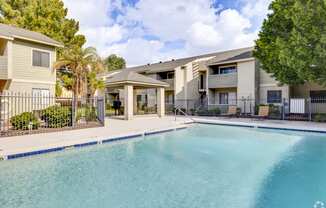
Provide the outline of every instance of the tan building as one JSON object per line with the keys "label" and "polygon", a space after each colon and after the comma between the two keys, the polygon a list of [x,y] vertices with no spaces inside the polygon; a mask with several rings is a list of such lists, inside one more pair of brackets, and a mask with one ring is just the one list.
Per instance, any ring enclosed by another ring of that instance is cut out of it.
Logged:
{"label": "tan building", "polygon": [[63,47],[62,44],[42,34],[12,26],[0,24],[0,92],[10,91],[13,92],[26,93],[34,95],[42,95],[47,96],[56,94],[55,93],[56,72],[53,68],[53,64],[56,60],[56,47]]}
{"label": "tan building", "polygon": [[[229,105],[237,105],[244,112],[248,112],[253,113],[255,104],[268,104],[281,105],[285,99],[288,103],[290,98],[326,97],[326,88],[315,84],[307,84],[300,86],[294,86],[282,85],[275,80],[271,75],[260,69],[258,61],[252,55],[253,47],[232,50],[225,51],[198,56],[145,65],[123,69],[123,71],[133,71],[146,76],[168,83],[169,87],[165,89],[165,100],[166,106],[184,108],[188,110],[198,108],[202,106],[210,108],[219,108],[225,111]],[[138,98],[154,95],[156,91],[149,93],[145,91],[138,91]],[[112,75],[108,74],[103,77],[109,77]],[[113,92],[108,89],[107,93]]]}

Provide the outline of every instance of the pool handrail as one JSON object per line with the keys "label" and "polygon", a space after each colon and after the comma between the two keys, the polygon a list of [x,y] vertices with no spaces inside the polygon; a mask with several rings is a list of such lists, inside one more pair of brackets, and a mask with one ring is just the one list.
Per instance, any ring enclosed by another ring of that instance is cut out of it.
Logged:
{"label": "pool handrail", "polygon": [[175,112],[175,120],[176,122],[177,113],[178,111],[182,113],[183,115],[187,117],[194,122],[196,121],[194,119],[190,117],[191,116],[187,114],[187,113],[180,109],[180,107],[175,107],[174,114]]}

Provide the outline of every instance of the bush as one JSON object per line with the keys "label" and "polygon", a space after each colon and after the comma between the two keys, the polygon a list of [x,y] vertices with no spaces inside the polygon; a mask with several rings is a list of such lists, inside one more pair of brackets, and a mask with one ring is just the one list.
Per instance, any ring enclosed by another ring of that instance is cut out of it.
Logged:
{"label": "bush", "polygon": [[97,118],[96,109],[95,107],[84,107],[82,108],[78,108],[77,116],[77,120],[80,120],[81,118],[85,118],[86,121],[96,121]]}
{"label": "bush", "polygon": [[218,108],[214,108],[212,109],[208,109],[210,110],[204,109],[199,109],[196,111],[197,115],[202,116],[216,116],[221,114],[221,110]]}
{"label": "bush", "polygon": [[208,110],[204,109],[198,109],[197,111],[196,109],[196,114],[200,116],[207,116],[208,114]]}
{"label": "bush", "polygon": [[216,108],[208,110],[209,114],[209,115],[214,116],[220,115],[221,114],[221,110],[219,108]]}
{"label": "bush", "polygon": [[33,129],[37,129],[38,128],[40,123],[39,122],[37,118],[33,113],[29,112],[24,112],[24,113],[11,117],[10,122],[12,126],[13,126],[15,130],[28,130],[29,128]]}
{"label": "bush", "polygon": [[52,106],[47,108],[42,111],[42,120],[44,120],[49,128],[59,128],[72,125],[72,108],[70,107]]}
{"label": "bush", "polygon": [[319,114],[315,114],[313,118],[313,121],[318,122],[326,122],[326,114],[325,113],[321,113]]}
{"label": "bush", "polygon": [[96,121],[97,119],[96,108],[94,107],[90,108],[86,108],[85,112],[85,116],[87,121]]}

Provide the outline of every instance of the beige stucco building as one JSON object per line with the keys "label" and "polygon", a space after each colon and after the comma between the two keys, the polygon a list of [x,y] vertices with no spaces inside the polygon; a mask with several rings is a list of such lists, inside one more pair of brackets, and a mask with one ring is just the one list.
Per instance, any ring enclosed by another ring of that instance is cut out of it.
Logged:
{"label": "beige stucco building", "polygon": [[0,24],[0,92],[10,91],[11,92],[27,93],[33,95],[39,94],[45,96],[54,95],[55,93],[56,72],[53,68],[53,65],[56,60],[56,47],[62,47],[62,44],[42,34],[12,26]]}
{"label": "beige stucco building", "polygon": [[[255,105],[260,104],[271,104],[280,105],[284,101],[294,97],[305,98],[320,96],[326,97],[326,88],[315,84],[307,84],[300,86],[294,86],[282,85],[275,80],[272,76],[261,69],[258,62],[252,55],[253,47],[224,51],[192,57],[151,64],[123,69],[123,71],[133,71],[146,76],[168,83],[169,87],[165,89],[165,100],[167,109],[169,105],[187,109],[195,109],[203,105],[209,108],[216,108],[225,109],[230,105],[236,105],[242,109],[242,111],[252,112]],[[139,100],[142,96],[147,97],[156,92],[138,91]],[[102,77],[105,79],[111,76],[110,72]],[[107,88],[107,94],[113,93],[112,89]],[[246,104],[240,101],[246,99]],[[116,96],[120,92],[114,92]]]}

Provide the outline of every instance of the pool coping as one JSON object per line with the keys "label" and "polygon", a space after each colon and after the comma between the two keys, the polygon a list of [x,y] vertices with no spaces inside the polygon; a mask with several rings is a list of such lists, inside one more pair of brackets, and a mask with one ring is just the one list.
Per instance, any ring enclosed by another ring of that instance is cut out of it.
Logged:
{"label": "pool coping", "polygon": [[185,129],[189,126],[184,124],[179,126],[165,128],[148,130],[144,131],[139,131],[131,133],[125,134],[116,135],[111,137],[101,138],[96,137],[87,139],[83,142],[73,143],[74,142],[69,142],[57,144],[51,144],[46,146],[40,147],[31,148],[22,150],[23,149],[16,149],[16,150],[0,152],[0,161],[9,160],[44,154],[48,153],[74,149],[79,148],[96,145],[104,144],[109,143],[136,138],[157,134],[175,131]]}
{"label": "pool coping", "polygon": [[276,124],[266,123],[264,124],[255,122],[255,123],[242,122],[238,121],[232,121],[218,120],[199,118],[193,118],[192,121],[188,121],[173,127],[154,129],[142,131],[137,131],[130,133],[116,135],[109,137],[96,137],[92,138],[84,139],[80,142],[74,142],[70,141],[50,144],[48,145],[35,147],[27,149],[19,149],[8,151],[0,151],[0,161],[5,160],[9,160],[26,157],[42,154],[85,147],[89,146],[115,142],[125,140],[142,137],[174,131],[187,128],[190,125],[195,123],[200,124],[219,125],[224,126],[228,126],[250,128],[270,129],[277,130],[282,130],[304,132],[319,133],[326,134],[326,129],[321,128],[317,127],[316,128],[306,127],[280,127],[280,124]]}
{"label": "pool coping", "polygon": [[266,124],[258,123],[251,123],[236,121],[235,121],[215,120],[194,118],[195,123],[204,124],[214,125],[229,126],[239,127],[252,128],[268,129],[277,130],[284,130],[289,131],[304,132],[317,133],[326,134],[326,129],[318,127],[313,128],[309,127],[293,127],[295,126],[289,127],[281,127],[280,124],[264,123]]}

